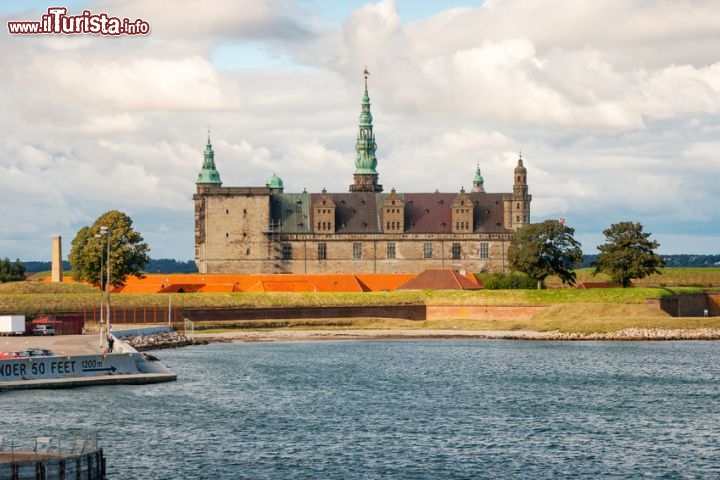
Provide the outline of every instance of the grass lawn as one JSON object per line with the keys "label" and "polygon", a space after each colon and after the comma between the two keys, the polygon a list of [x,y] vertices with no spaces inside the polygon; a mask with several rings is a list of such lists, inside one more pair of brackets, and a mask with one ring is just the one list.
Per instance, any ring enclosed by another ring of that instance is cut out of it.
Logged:
{"label": "grass lawn", "polygon": [[[176,308],[218,308],[391,305],[453,305],[542,306],[548,307],[528,320],[499,319],[495,320],[439,320],[417,321],[386,319],[349,319],[281,321],[265,328],[344,328],[518,330],[578,332],[609,332],[631,327],[648,328],[681,328],[720,327],[720,317],[702,318],[674,318],[657,309],[645,305],[646,299],[675,295],[681,293],[703,293],[701,286],[720,286],[720,268],[673,268],[663,270],[663,275],[645,278],[643,287],[597,289],[551,288],[543,290],[500,290],[454,291],[445,290],[349,293],[191,293],[169,294],[112,294],[112,305],[116,307],[167,308],[169,302]],[[97,288],[79,284],[28,281],[0,284],[0,314],[24,314],[30,318],[48,314],[98,309],[101,294]],[[578,281],[604,281],[601,276],[593,277],[591,268],[577,271]],[[258,326],[256,321],[253,325],[238,325],[238,329]],[[557,286],[553,279],[549,279],[548,286]],[[681,283],[692,287],[676,287]]]}

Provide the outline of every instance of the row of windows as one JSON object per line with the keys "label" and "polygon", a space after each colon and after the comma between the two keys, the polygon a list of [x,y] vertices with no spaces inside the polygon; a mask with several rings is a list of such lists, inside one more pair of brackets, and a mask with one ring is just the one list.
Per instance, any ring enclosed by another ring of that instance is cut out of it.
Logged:
{"label": "row of windows", "polygon": [[[281,254],[283,260],[292,260],[292,244],[284,242],[281,246]],[[317,256],[318,260],[327,260],[327,242],[320,242],[317,246]],[[451,246],[451,259],[460,259],[462,251],[461,244],[455,241]],[[388,242],[386,246],[386,258],[391,259],[396,259],[396,242]],[[423,259],[429,259],[433,258],[433,244],[430,242],[425,242],[423,246]],[[353,259],[362,260],[362,242],[353,242]],[[481,242],[479,248],[479,254],[480,258],[485,259],[489,258],[489,245],[485,242]]]}
{"label": "row of windows", "polygon": [[334,231],[333,223],[329,222],[318,222],[317,227],[317,231],[326,231],[330,230]]}

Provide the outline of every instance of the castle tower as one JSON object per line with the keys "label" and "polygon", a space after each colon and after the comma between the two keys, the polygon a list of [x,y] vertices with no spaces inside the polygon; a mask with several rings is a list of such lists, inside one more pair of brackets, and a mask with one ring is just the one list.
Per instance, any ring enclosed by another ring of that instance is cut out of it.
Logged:
{"label": "castle tower", "polygon": [[504,217],[505,228],[515,230],[530,223],[530,204],[533,197],[528,194],[527,171],[523,163],[522,154],[520,154],[516,168],[514,170],[514,178],[513,191],[512,195],[504,195],[505,219]]}
{"label": "castle tower", "polygon": [[367,80],[369,73],[367,69],[363,71],[365,82],[365,87],[361,107],[361,113],[359,119],[359,130],[355,148],[357,153],[355,161],[356,170],[354,174],[354,183],[349,188],[350,192],[382,192],[382,185],[378,185],[378,174],[376,170],[377,160],[375,152],[377,148],[373,131],[372,118],[370,110],[370,101],[367,86]]}
{"label": "castle tower", "polygon": [[478,163],[476,170],[475,175],[473,179],[473,187],[472,191],[475,192],[485,192],[484,187],[484,180],[481,174],[481,172]]}
{"label": "castle tower", "polygon": [[214,152],[211,144],[209,132],[208,133],[208,139],[204,154],[204,159],[202,167],[197,177],[196,185],[215,185],[219,186],[222,184],[219,173],[216,168],[214,160]]}

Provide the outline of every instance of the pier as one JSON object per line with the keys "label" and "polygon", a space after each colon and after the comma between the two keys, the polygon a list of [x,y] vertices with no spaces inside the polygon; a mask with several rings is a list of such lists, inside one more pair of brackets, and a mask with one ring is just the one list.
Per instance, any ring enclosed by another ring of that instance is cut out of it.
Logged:
{"label": "pier", "polygon": [[0,391],[15,389],[50,388],[65,388],[83,386],[117,384],[144,384],[174,381],[178,377],[167,366],[155,358],[139,352],[117,337],[113,353],[104,353],[96,335],[69,335],[50,337],[8,337],[0,340],[0,351],[19,351],[31,348],[49,349],[53,355],[11,358],[0,361]]}
{"label": "pier", "polygon": [[105,480],[105,459],[103,453],[103,449],[98,447],[96,435],[89,437],[77,437],[59,440],[52,437],[37,437],[33,440],[17,443],[13,440],[8,440],[0,435],[0,478],[10,480]]}

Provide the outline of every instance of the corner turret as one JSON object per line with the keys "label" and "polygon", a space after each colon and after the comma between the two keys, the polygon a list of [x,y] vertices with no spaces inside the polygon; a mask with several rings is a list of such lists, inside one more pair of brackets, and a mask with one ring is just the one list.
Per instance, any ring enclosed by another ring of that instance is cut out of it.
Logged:
{"label": "corner turret", "polygon": [[485,192],[484,187],[484,180],[481,174],[481,171],[478,163],[476,170],[473,180],[473,187],[472,191],[475,192]]}
{"label": "corner turret", "polygon": [[282,179],[274,173],[271,177],[267,180],[266,185],[273,193],[283,193],[284,189],[284,185]]}
{"label": "corner turret", "polygon": [[222,184],[219,173],[216,168],[214,160],[214,153],[210,139],[210,135],[208,131],[208,138],[204,153],[204,160],[196,182],[197,185],[216,185],[220,186]]}

